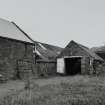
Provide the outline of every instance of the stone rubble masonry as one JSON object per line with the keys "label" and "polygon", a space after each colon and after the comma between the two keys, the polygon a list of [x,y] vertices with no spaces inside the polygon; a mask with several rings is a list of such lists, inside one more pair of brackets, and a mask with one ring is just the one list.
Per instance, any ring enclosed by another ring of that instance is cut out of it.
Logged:
{"label": "stone rubble masonry", "polygon": [[13,39],[4,38],[0,37],[0,74],[2,74],[8,78],[14,78],[17,74],[18,67],[17,62],[19,60],[21,60],[25,58],[29,59],[29,61],[33,62],[33,45],[29,43],[25,43],[20,41],[12,40]]}

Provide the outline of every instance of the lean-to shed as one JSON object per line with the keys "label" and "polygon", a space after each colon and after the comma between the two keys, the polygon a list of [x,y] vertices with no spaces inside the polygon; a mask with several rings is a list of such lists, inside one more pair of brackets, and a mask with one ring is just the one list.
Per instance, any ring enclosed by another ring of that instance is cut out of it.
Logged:
{"label": "lean-to shed", "polygon": [[0,19],[0,74],[4,75],[7,78],[15,78],[17,77],[22,78],[26,75],[25,74],[31,73],[33,69],[32,67],[33,59],[34,61],[33,56],[33,48],[34,44],[31,38],[18,26],[13,22],[8,21],[3,19]]}
{"label": "lean-to shed", "polygon": [[56,71],[56,58],[60,53],[62,50],[63,49],[57,46],[47,44],[39,42],[36,42],[35,40],[35,51],[34,55],[37,68],[37,73],[41,76],[51,75],[55,75]]}
{"label": "lean-to shed", "polygon": [[61,52],[58,56],[57,59],[57,73],[69,75],[80,74],[95,74],[97,73],[96,69],[96,65],[97,65],[103,62],[103,59],[93,52],[88,48],[72,40]]}
{"label": "lean-to shed", "polygon": [[99,47],[95,47],[91,48],[91,51],[95,52],[96,54],[105,60],[105,46],[101,46]]}

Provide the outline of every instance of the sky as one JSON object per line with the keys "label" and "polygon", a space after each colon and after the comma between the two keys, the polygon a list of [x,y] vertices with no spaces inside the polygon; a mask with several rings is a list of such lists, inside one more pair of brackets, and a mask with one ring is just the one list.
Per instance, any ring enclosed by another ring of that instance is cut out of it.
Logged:
{"label": "sky", "polygon": [[30,36],[35,40],[38,41],[50,44],[55,45],[62,47],[64,47],[72,40],[73,40],[84,45],[88,47],[101,46],[105,45],[105,0],[0,0],[0,18],[7,19],[5,20],[13,21],[18,25]]}

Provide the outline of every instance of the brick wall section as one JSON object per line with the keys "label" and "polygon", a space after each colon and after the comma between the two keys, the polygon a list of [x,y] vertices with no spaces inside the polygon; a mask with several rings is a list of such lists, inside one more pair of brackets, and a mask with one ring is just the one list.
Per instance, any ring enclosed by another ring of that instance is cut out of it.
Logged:
{"label": "brick wall section", "polygon": [[8,78],[12,78],[12,77],[16,76],[16,72],[18,67],[17,66],[17,61],[24,58],[26,56],[29,60],[33,61],[33,48],[31,44],[26,44],[22,42],[9,39],[5,38],[1,38],[0,36],[0,73],[4,75]]}

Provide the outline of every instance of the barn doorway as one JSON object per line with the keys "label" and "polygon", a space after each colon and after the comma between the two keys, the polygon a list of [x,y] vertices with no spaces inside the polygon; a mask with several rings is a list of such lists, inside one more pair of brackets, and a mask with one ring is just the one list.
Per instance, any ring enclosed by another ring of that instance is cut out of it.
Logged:
{"label": "barn doorway", "polygon": [[81,74],[81,57],[72,57],[70,58],[65,58],[65,71],[66,75],[70,75]]}

